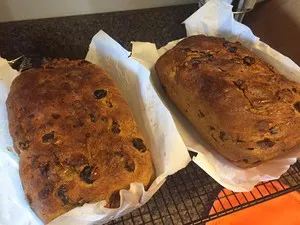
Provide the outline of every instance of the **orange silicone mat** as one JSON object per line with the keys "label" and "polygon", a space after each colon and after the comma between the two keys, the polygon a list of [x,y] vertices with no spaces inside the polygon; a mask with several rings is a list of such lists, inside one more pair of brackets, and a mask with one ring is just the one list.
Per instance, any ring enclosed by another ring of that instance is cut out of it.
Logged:
{"label": "orange silicone mat", "polygon": [[[300,196],[299,192],[295,191],[290,193],[245,209],[216,219],[206,223],[206,225],[300,225]],[[218,198],[214,203],[212,209],[210,210],[210,214],[214,214],[247,202],[248,201],[252,201],[256,198],[260,198],[262,194],[264,196],[271,194],[270,193],[279,191],[283,189],[282,185],[277,182],[272,182],[272,184],[268,183],[264,186],[258,186],[259,190],[255,189],[252,192],[236,193],[233,195],[229,193],[233,193],[225,188],[219,193]]]}

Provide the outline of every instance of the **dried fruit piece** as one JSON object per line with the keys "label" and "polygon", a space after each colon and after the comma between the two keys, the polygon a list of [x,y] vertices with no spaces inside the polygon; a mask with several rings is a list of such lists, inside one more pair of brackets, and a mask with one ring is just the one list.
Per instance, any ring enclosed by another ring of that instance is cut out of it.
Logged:
{"label": "dried fruit piece", "polygon": [[201,62],[201,61],[197,59],[193,59],[191,62],[193,68],[194,68],[198,67]]}
{"label": "dried fruit piece", "polygon": [[27,140],[25,141],[20,141],[19,144],[19,148],[23,150],[27,150],[30,146],[29,143],[31,143]]}
{"label": "dried fruit piece", "polygon": [[38,195],[40,199],[44,199],[48,198],[53,190],[53,184],[49,183],[47,184],[46,184],[42,190],[38,193]]}
{"label": "dried fruit piece", "polygon": [[48,143],[54,141],[55,136],[55,132],[53,130],[52,132],[45,134],[42,138],[43,143]]}
{"label": "dried fruit piece", "polygon": [[262,148],[269,148],[274,146],[275,144],[276,143],[270,140],[271,139],[266,138],[266,139],[256,142],[257,144],[258,145]]}
{"label": "dried fruit piece", "polygon": [[107,122],[108,120],[109,119],[105,116],[101,116],[101,120],[104,122]]}
{"label": "dried fruit piece", "polygon": [[279,127],[273,127],[269,129],[269,130],[272,135],[274,135],[279,133]]}
{"label": "dried fruit piece", "polygon": [[80,175],[81,180],[82,180],[87,183],[90,184],[91,184],[98,178],[100,174],[99,175],[98,169],[97,167],[91,166],[87,165],[89,166],[85,166],[81,172]]}
{"label": "dried fruit piece", "polygon": [[110,109],[111,107],[112,109],[113,105],[109,99],[108,101],[107,99],[106,104]]}
{"label": "dried fruit piece", "polygon": [[294,108],[299,112],[300,112],[300,102],[299,101],[294,104]]}
{"label": "dried fruit piece", "polygon": [[92,166],[85,166],[81,172],[80,171],[80,176],[81,180],[82,180],[87,183],[90,184],[94,182],[89,179],[89,178],[92,172],[93,168]]}
{"label": "dried fruit piece", "polygon": [[220,131],[220,132],[219,136],[222,141],[226,141],[225,140],[226,133],[224,131]]}
{"label": "dried fruit piece", "polygon": [[48,177],[48,172],[50,168],[49,164],[48,163],[40,167],[40,175],[45,179],[49,178]]}
{"label": "dried fruit piece", "polygon": [[119,123],[115,120],[113,120],[112,125],[112,129],[110,130],[114,133],[118,133],[117,134],[121,132]]}
{"label": "dried fruit piece", "polygon": [[90,118],[90,121],[94,123],[96,122],[96,116],[92,113],[89,114]]}
{"label": "dried fruit piece", "polygon": [[75,128],[81,127],[84,126],[84,122],[80,120],[77,120],[73,126]]}
{"label": "dried fruit piece", "polygon": [[93,167],[93,169],[89,178],[91,180],[94,182],[95,180],[99,178],[100,174],[99,169],[99,167]]}
{"label": "dried fruit piece", "polygon": [[52,114],[51,116],[55,119],[59,119],[60,118],[60,114]]}
{"label": "dried fruit piece", "polygon": [[209,126],[210,131],[211,130],[215,130],[215,127],[211,126]]}
{"label": "dried fruit piece", "polygon": [[198,114],[197,114],[199,118],[201,118],[205,117],[205,114],[200,110],[198,110]]}
{"label": "dried fruit piece", "polygon": [[212,61],[214,58],[214,56],[213,55],[209,53],[207,56],[208,61]]}
{"label": "dried fruit piece", "polygon": [[64,205],[68,204],[69,200],[68,196],[66,195],[67,191],[67,186],[63,184],[64,185],[62,185],[58,188],[57,195],[61,200],[62,201]]}
{"label": "dried fruit piece", "polygon": [[237,47],[233,46],[232,46],[227,49],[230,53],[236,53],[237,51]]}
{"label": "dried fruit piece", "polygon": [[125,161],[125,169],[129,172],[134,172],[135,168],[135,164],[133,160],[131,159],[129,159]]}
{"label": "dried fruit piece", "polygon": [[97,99],[101,99],[105,97],[106,97],[107,93],[107,91],[103,89],[98,90],[94,91],[94,97]]}
{"label": "dried fruit piece", "polygon": [[244,57],[243,60],[244,64],[248,65],[246,66],[250,66],[254,64],[255,64],[255,58],[248,56]]}
{"label": "dried fruit piece", "polygon": [[226,40],[223,44],[224,47],[226,48],[230,46],[230,43],[227,41]]}
{"label": "dried fruit piece", "polygon": [[135,138],[134,140],[133,138],[132,144],[133,142],[133,146],[141,152],[145,152],[147,149],[143,142],[144,141],[140,138]]}
{"label": "dried fruit piece", "polygon": [[246,90],[247,88],[247,86],[244,80],[238,79],[240,80],[234,81],[234,84],[241,90]]}

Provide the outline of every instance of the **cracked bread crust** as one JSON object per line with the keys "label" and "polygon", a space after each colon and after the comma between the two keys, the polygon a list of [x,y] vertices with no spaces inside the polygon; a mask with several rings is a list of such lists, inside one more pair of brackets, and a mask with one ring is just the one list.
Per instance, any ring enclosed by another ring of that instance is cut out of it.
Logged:
{"label": "cracked bread crust", "polygon": [[75,61],[59,60],[48,64],[39,69],[31,69],[22,73],[13,81],[7,101],[7,106],[10,132],[14,142],[14,147],[20,157],[20,175],[26,196],[31,207],[42,220],[47,223],[66,212],[85,203],[91,203],[106,200],[108,207],[119,207],[119,189],[129,189],[130,182],[142,182],[147,189],[154,177],[154,169],[149,151],[136,125],[129,107],[109,76],[100,68],[88,62],[79,60]]}
{"label": "cracked bread crust", "polygon": [[250,51],[239,43],[232,43],[221,38],[198,35],[189,37],[181,41],[173,48],[159,58],[155,67],[162,85],[168,95],[178,108],[190,121],[205,140],[224,157],[237,166],[244,168],[256,166],[279,155],[291,149],[300,142],[300,85],[287,79],[282,75],[278,74],[271,66],[263,61]]}

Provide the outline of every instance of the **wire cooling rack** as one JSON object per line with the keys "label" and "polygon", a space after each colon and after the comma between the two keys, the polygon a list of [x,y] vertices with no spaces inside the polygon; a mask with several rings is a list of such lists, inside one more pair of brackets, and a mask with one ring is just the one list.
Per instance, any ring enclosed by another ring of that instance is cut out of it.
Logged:
{"label": "wire cooling rack", "polygon": [[174,224],[178,225],[195,224],[204,224],[209,221],[240,210],[280,196],[296,190],[300,190],[300,162],[298,161],[278,180],[260,183],[250,192],[236,193],[225,189],[215,181],[200,168],[195,163],[191,162],[186,168],[167,178],[166,182],[147,204],[136,210],[122,217],[107,223],[110,225],[131,225],[142,224],[169,225]]}

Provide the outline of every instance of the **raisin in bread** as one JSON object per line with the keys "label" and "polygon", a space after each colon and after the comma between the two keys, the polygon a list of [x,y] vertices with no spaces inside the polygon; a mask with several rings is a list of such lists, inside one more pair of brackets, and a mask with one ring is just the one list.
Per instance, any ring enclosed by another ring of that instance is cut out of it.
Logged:
{"label": "raisin in bread", "polygon": [[163,87],[170,98],[184,115],[188,118],[203,138],[210,144],[222,155],[236,165],[243,168],[255,166],[284,153],[300,143],[300,85],[287,79],[282,75],[278,74],[272,67],[239,43],[231,43],[222,38],[199,35],[189,37],[181,41],[173,48],[160,57],[156,64],[156,70]]}
{"label": "raisin in bread", "polygon": [[154,169],[149,151],[138,129],[128,105],[106,72],[100,68],[85,61],[78,61],[58,60],[38,69],[31,69],[24,72],[13,81],[7,101],[10,133],[13,138],[14,146],[20,157],[20,175],[24,190],[31,207],[42,220],[47,223],[62,214],[85,203],[91,203],[106,200],[108,207],[119,207],[119,190],[129,188],[130,182],[142,182],[147,188],[154,176]]}

